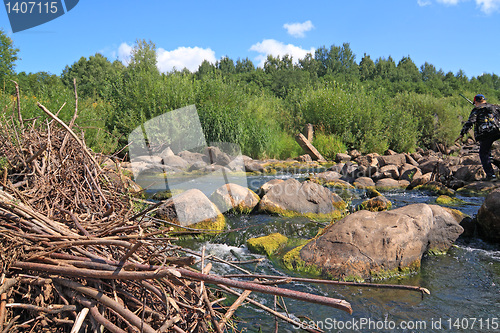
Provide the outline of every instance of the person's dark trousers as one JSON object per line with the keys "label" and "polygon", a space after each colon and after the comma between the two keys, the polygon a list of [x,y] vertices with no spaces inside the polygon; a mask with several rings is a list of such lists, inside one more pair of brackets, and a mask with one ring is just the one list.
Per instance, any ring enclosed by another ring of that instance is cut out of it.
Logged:
{"label": "person's dark trousers", "polygon": [[485,138],[480,141],[480,146],[479,155],[483,168],[484,172],[486,173],[487,177],[490,177],[494,175],[494,171],[492,166],[491,149],[492,145],[496,140],[500,139],[500,135],[497,135],[497,136],[489,138]]}

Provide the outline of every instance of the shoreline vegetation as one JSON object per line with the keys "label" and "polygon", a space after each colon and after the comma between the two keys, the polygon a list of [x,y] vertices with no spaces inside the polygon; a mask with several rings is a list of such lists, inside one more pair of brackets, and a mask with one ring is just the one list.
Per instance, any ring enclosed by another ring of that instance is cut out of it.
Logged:
{"label": "shoreline vegetation", "polygon": [[204,61],[195,73],[182,69],[162,74],[156,66],[156,46],[150,41],[139,40],[136,44],[128,67],[117,61],[112,62],[99,54],[81,59],[66,68],[59,76],[47,73],[14,73],[15,61],[10,62],[10,72],[0,73],[0,102],[4,113],[9,114],[21,103],[23,119],[38,118],[40,122],[46,117],[37,107],[38,102],[54,112],[67,124],[72,119],[75,106],[75,79],[78,89],[79,114],[75,125],[84,131],[86,144],[96,152],[126,154],[127,138],[131,131],[144,122],[166,112],[190,105],[196,106],[207,142],[229,142],[240,146],[243,154],[256,159],[276,158],[282,160],[299,156],[302,150],[293,137],[309,123],[315,128],[314,145],[327,160],[334,160],[336,154],[356,149],[362,153],[383,153],[389,149],[398,152],[414,152],[417,148],[432,149],[451,146],[470,110],[470,106],[459,94],[470,96],[481,93],[487,96],[489,102],[496,103],[500,98],[500,79],[495,73],[469,78],[462,72],[446,73],[427,62],[418,68],[408,55],[397,62],[390,57],[372,60],[366,53],[359,61],[347,42],[341,46],[321,47],[303,59],[269,56],[263,68],[256,67],[249,59],[232,59],[225,57],[213,64]]}

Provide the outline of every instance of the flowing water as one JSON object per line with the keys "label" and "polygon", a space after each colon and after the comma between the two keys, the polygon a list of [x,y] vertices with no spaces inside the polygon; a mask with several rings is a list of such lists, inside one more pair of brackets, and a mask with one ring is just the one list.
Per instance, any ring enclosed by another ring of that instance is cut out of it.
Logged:
{"label": "flowing water", "polygon": [[[407,277],[377,282],[384,283],[414,285],[427,288],[432,294],[423,296],[413,291],[344,286],[331,286],[303,283],[286,284],[281,287],[342,299],[350,302],[354,312],[350,315],[339,310],[324,306],[286,299],[286,307],[293,318],[315,324],[327,332],[500,332],[500,246],[486,243],[477,238],[459,238],[454,246],[444,255],[430,255],[423,258],[420,272]],[[238,231],[223,234],[207,242],[186,241],[181,245],[199,250],[204,246],[207,254],[211,254],[227,260],[243,260],[263,258],[261,262],[242,265],[246,270],[261,274],[284,275],[296,275],[281,266],[279,261],[250,253],[245,246],[246,239],[279,232],[293,238],[311,238],[323,225],[304,218],[288,218],[258,214],[238,216],[228,216],[229,227]],[[274,317],[251,305],[244,305],[235,313],[239,319],[238,329],[249,332],[274,332],[276,323]],[[428,193],[416,191],[393,191],[383,193],[393,204],[394,208],[414,203],[434,203],[436,197]],[[460,197],[468,203],[456,208],[471,216],[475,215],[484,198],[479,197]],[[249,187],[255,190],[262,184],[277,176],[255,176],[248,178]],[[274,296],[252,293],[251,298],[274,309]],[[229,266],[214,263],[213,272],[221,275],[242,273]],[[278,332],[301,332],[300,328],[280,321]],[[350,193],[353,207],[364,198],[363,190]],[[292,177],[302,179],[306,175],[281,175],[282,178]],[[286,313],[286,309],[278,307],[279,312]]]}

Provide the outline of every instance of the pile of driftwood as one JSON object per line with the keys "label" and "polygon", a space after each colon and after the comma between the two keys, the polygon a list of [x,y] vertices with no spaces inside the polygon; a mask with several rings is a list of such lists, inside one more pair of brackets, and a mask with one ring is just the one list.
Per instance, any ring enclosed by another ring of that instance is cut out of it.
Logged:
{"label": "pile of driftwood", "polygon": [[[248,297],[254,291],[326,305],[352,313],[351,306],[345,301],[279,288],[274,285],[291,281],[255,279],[251,282],[210,274],[211,264],[203,253],[196,253],[176,246],[169,234],[170,228],[148,217],[151,208],[128,193],[126,181],[119,171],[102,168],[101,157],[85,147],[84,140],[72,130],[75,118],[67,125],[42,105],[37,105],[48,117],[26,120],[22,119],[19,104],[17,117],[2,116],[0,125],[0,332],[102,332],[104,327],[109,332],[212,332],[237,331],[232,314],[245,302],[254,304],[295,325],[300,325],[288,316],[268,308]],[[236,301],[229,305],[225,295],[236,295]]]}

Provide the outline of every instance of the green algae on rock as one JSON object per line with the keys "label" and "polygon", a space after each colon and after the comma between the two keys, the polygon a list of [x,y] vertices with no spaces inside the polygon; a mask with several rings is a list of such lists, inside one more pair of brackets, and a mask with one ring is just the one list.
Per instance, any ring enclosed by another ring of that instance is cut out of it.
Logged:
{"label": "green algae on rock", "polygon": [[274,233],[269,235],[256,238],[251,238],[247,240],[247,246],[250,251],[255,253],[264,254],[270,257],[274,253],[280,248],[284,246],[288,241],[287,237],[279,233]]}

